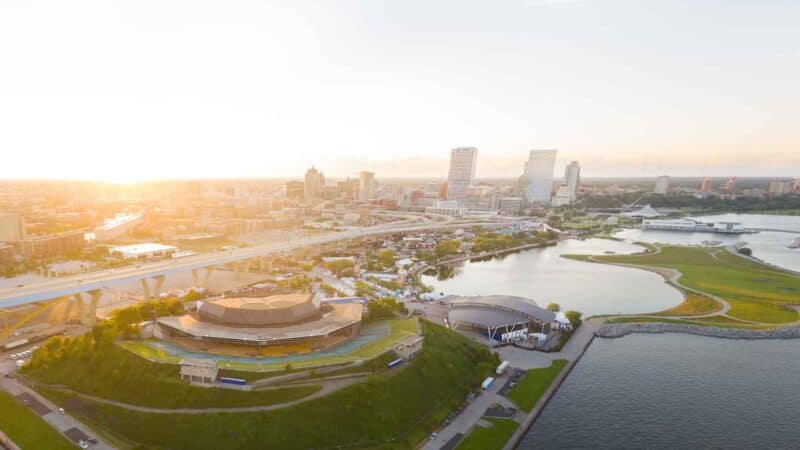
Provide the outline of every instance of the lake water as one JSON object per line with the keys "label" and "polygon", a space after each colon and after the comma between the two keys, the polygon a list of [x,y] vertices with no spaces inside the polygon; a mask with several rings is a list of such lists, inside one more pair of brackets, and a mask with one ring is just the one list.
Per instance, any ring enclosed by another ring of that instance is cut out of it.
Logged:
{"label": "lake water", "polygon": [[643,251],[641,247],[629,243],[603,239],[588,239],[583,241],[565,240],[552,247],[530,249],[483,261],[469,261],[455,265],[450,278],[441,280],[433,276],[423,276],[422,281],[434,287],[435,292],[460,295],[485,295],[500,294],[515,295],[532,299],[542,307],[552,302],[560,303],[562,310],[574,309],[586,315],[619,313],[643,313],[660,311],[679,304],[682,300],[682,294],[665,283],[661,277],[653,273],[641,270],[578,261],[562,258],[561,254],[602,254],[607,251],[623,254]]}
{"label": "lake water", "polygon": [[707,222],[726,221],[741,222],[746,228],[767,228],[794,231],[798,233],[768,232],[762,232],[754,234],[730,235],[707,233],[692,233],[634,229],[627,229],[615,234],[616,237],[632,241],[656,242],[671,244],[699,244],[707,240],[716,240],[730,245],[744,240],[753,251],[754,256],[772,264],[792,270],[800,271],[800,249],[791,249],[786,247],[800,236],[800,216],[757,215],[753,214],[724,214],[718,215],[697,217],[697,219]]}
{"label": "lake water", "polygon": [[674,334],[649,335],[637,334],[618,339],[596,339],[521,443],[520,449],[549,448],[579,449],[602,448],[732,448],[741,449],[764,448],[798,448],[800,444],[800,362],[800,340],[745,341]]}

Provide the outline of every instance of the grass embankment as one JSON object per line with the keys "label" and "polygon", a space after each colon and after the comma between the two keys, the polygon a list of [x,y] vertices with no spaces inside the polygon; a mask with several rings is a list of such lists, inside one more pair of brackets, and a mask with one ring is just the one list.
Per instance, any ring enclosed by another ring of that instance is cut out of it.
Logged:
{"label": "grass embankment", "polygon": [[723,298],[732,305],[727,315],[739,320],[776,324],[793,322],[799,319],[797,312],[786,306],[800,303],[800,277],[732,254],[725,250],[717,248],[666,246],[658,253],[604,256],[595,256],[593,259],[606,262],[641,265],[657,268],[666,268],[675,269],[682,273],[679,283],[689,288]]}
{"label": "grass embankment", "polygon": [[[292,360],[288,359],[276,362],[266,363],[254,359],[253,362],[242,362],[238,361],[222,362],[218,365],[223,369],[237,371],[256,371],[264,372],[284,370],[286,363],[290,362],[293,369],[305,369],[315,367],[352,363],[356,361],[373,358],[391,349],[397,342],[406,337],[417,333],[416,318],[388,320],[390,331],[387,335],[356,349],[348,354],[324,356],[300,360]],[[126,349],[142,357],[153,361],[174,364],[179,364],[181,357],[169,353],[153,347],[147,341],[125,341],[119,344]]]}
{"label": "grass embankment", "polygon": [[741,328],[764,329],[774,328],[776,325],[760,324],[755,324],[744,322],[724,316],[714,316],[695,319],[688,318],[684,319],[661,318],[655,317],[629,316],[623,317],[615,317],[604,321],[609,324],[622,323],[669,323],[687,325],[692,325],[725,328]]}
{"label": "grass embankment", "polygon": [[54,429],[30,409],[5,392],[0,391],[0,431],[4,432],[16,445],[23,449],[33,449],[74,450],[75,446],[69,440]]}
{"label": "grass embankment", "polygon": [[137,356],[113,344],[97,344],[91,353],[83,353],[77,340],[57,339],[46,343],[47,356],[44,363],[24,370],[34,381],[49,385],[59,385],[78,392],[120,402],[143,406],[163,408],[189,408],[245,406],[278,404],[305,397],[319,390],[320,386],[303,386],[253,392],[246,392],[224,389],[210,389],[191,386],[179,380],[179,366],[154,363]]}
{"label": "grass embankment", "polygon": [[519,426],[518,422],[508,419],[488,418],[487,421],[491,423],[491,427],[484,427],[478,424],[461,443],[456,448],[459,450],[488,450],[501,449],[511,437]]}
{"label": "grass embankment", "polygon": [[528,370],[524,376],[519,381],[508,393],[508,397],[512,400],[524,411],[529,412],[532,410],[541,397],[550,386],[553,381],[563,369],[567,362],[566,360],[554,360],[550,366],[546,368]]}
{"label": "grass embankment", "polygon": [[269,447],[273,449],[322,448],[338,446],[381,446],[385,448],[412,448],[435,429],[452,409],[462,402],[469,391],[477,389],[482,379],[489,374],[499,361],[489,350],[441,326],[424,323],[425,342],[421,355],[406,368],[390,377],[373,376],[364,382],[343,389],[321,398],[273,411],[233,414],[160,415],[139,413],[107,405],[93,403],[62,393],[52,394],[58,402],[67,404],[71,412],[104,429],[127,440],[133,440],[145,446],[158,446],[175,450],[205,448],[245,449]]}
{"label": "grass embankment", "polygon": [[710,297],[692,292],[686,292],[686,299],[680,304],[672,308],[656,313],[656,315],[673,316],[690,316],[714,313],[722,309],[722,305]]}

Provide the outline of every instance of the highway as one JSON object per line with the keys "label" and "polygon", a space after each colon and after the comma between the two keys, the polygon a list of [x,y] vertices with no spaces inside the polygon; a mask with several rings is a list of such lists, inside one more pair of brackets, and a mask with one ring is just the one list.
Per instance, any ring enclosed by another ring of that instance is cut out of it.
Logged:
{"label": "highway", "polygon": [[519,218],[500,218],[493,221],[477,221],[457,222],[453,221],[439,222],[411,223],[403,221],[354,230],[327,233],[305,238],[292,236],[287,232],[287,242],[273,242],[224,251],[218,251],[179,258],[146,263],[64,277],[7,288],[0,290],[0,309],[30,303],[49,300],[110,287],[137,280],[161,276],[250,259],[299,248],[339,241],[386,234],[460,228],[475,226],[499,226],[519,221]]}

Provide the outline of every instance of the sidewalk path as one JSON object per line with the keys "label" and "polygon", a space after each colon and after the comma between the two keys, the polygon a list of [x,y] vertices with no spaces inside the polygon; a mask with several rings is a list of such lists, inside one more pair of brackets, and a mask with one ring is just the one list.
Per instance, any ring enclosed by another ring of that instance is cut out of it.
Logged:
{"label": "sidewalk path", "polygon": [[105,442],[92,430],[77,420],[71,417],[68,410],[63,415],[59,411],[59,407],[25,385],[13,378],[0,377],[0,388],[15,397],[22,395],[26,395],[31,397],[37,402],[46,407],[50,411],[40,416],[52,427],[64,435],[71,441],[75,443],[77,449],[77,440],[69,436],[83,435],[87,438],[92,437],[98,440],[98,444],[93,444],[90,448],[94,450],[111,450],[115,448]]}

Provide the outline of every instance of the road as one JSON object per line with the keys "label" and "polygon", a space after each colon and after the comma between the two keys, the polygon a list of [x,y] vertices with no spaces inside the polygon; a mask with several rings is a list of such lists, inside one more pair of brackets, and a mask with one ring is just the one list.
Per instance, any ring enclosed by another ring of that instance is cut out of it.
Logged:
{"label": "road", "polygon": [[273,242],[225,251],[205,253],[177,259],[165,260],[53,279],[15,287],[0,289],[0,308],[53,299],[110,287],[116,285],[141,279],[167,275],[265,256],[271,254],[321,244],[364,237],[396,233],[459,228],[474,226],[500,226],[520,220],[515,218],[502,218],[495,221],[443,222],[435,222],[388,224],[355,230],[328,233],[306,238],[288,235],[287,242]]}
{"label": "road", "polygon": [[[60,413],[57,406],[30,388],[13,378],[0,377],[0,388],[15,397],[21,397],[27,400],[31,409],[37,413],[51,426],[77,445],[78,440],[92,438],[98,439],[98,443],[91,446],[92,450],[110,450],[114,448],[99,437],[90,429],[80,422],[70,416],[68,411],[64,414]],[[5,360],[0,363],[0,369],[9,373],[15,371],[13,361]]]}

